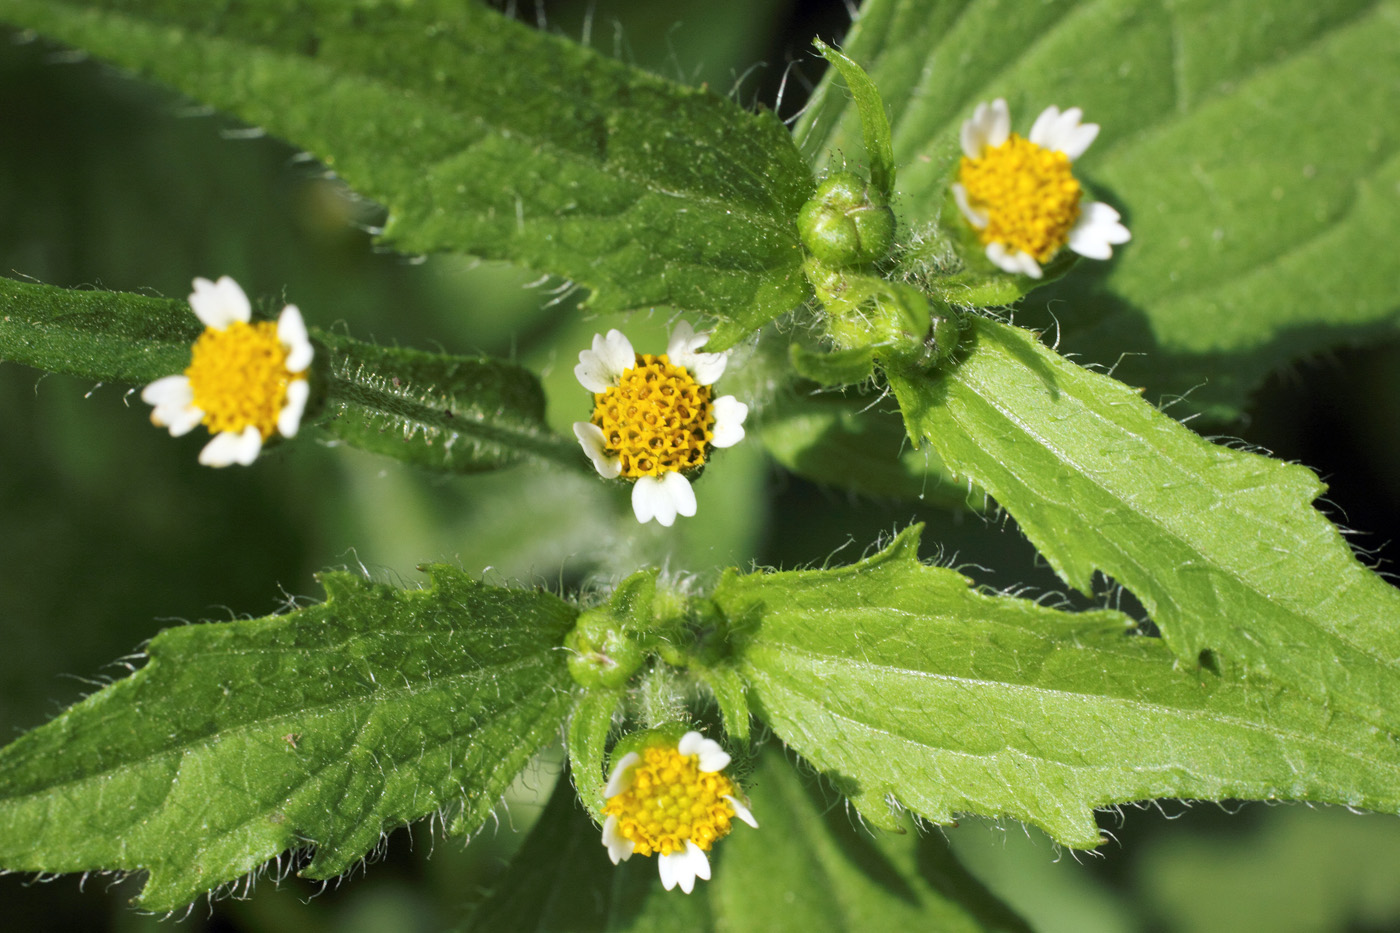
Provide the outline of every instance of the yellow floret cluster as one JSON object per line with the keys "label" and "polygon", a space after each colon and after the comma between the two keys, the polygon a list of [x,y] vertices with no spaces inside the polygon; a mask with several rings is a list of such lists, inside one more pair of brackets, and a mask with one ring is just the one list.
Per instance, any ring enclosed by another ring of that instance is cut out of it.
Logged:
{"label": "yellow floret cluster", "polygon": [[212,433],[230,432],[239,433],[251,425],[267,440],[276,432],[279,415],[286,402],[288,385],[295,376],[286,370],[287,351],[279,340],[276,322],[235,322],[224,329],[208,328],[192,347],[191,363],[184,373],[189,381],[194,403],[205,413],[203,421]]}
{"label": "yellow floret cluster", "polygon": [[620,458],[621,476],[632,479],[672,472],[688,472],[703,466],[706,452],[713,438],[714,417],[710,387],[698,384],[685,368],[671,364],[666,355],[637,354],[635,366],[621,374],[619,384],[595,395],[595,406],[591,421],[603,431],[607,450]]}
{"label": "yellow floret cluster", "polygon": [[674,745],[651,747],[642,752],[642,759],[633,769],[631,787],[608,800],[602,812],[617,818],[619,834],[634,843],[636,853],[643,855],[667,855],[684,850],[687,839],[707,852],[716,841],[731,832],[734,807],[723,797],[736,795],[736,787],[722,772],[700,772],[698,755],[682,755]]}
{"label": "yellow floret cluster", "polygon": [[1001,146],[985,148],[979,159],[961,158],[959,179],[972,207],[986,214],[988,223],[977,231],[983,244],[1000,242],[1013,252],[1021,251],[1043,264],[1066,244],[1080,213],[1081,186],[1073,176],[1069,157],[1062,152],[1042,147],[1014,133]]}

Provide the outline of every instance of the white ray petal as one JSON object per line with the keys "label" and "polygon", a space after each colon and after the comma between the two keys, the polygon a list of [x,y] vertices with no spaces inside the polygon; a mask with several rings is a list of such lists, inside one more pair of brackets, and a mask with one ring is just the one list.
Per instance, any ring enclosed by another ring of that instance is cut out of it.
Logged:
{"label": "white ray petal", "polygon": [[235,463],[247,466],[255,461],[262,447],[262,436],[255,427],[249,426],[240,433],[230,431],[220,432],[202,449],[198,459],[201,464],[213,467],[224,467]]}
{"label": "white ray petal", "polygon": [[279,341],[289,351],[284,366],[290,373],[301,373],[312,363],[314,353],[303,318],[297,306],[288,304],[279,315],[277,330]]}
{"label": "white ray petal", "polygon": [[277,425],[279,434],[286,438],[296,437],[309,395],[310,387],[306,378],[293,379],[288,385],[286,400],[278,417]]}
{"label": "white ray petal", "polygon": [[631,786],[634,776],[632,769],[642,758],[638,752],[628,752],[615,763],[604,791],[605,798],[610,798],[625,791]]}
{"label": "white ray petal", "polygon": [[222,276],[215,283],[201,277],[193,280],[194,291],[189,297],[189,302],[197,317],[208,327],[218,330],[226,329],[232,323],[249,321],[251,317],[251,305],[241,287],[229,276]]}
{"label": "white ray petal", "polygon": [[599,475],[607,479],[617,478],[621,471],[621,460],[606,450],[606,437],[601,428],[590,422],[575,422],[572,427],[576,437],[585,453],[590,459]]}
{"label": "white ray petal", "polygon": [[751,811],[746,804],[735,797],[731,795],[724,795],[723,799],[729,802],[735,812],[735,816],[753,828],[758,829],[758,824]]}
{"label": "white ray petal", "polygon": [[749,406],[740,402],[732,394],[714,400],[714,423],[712,441],[713,446],[720,448],[731,447],[743,440],[745,436],[744,422],[749,412]]}
{"label": "white ray petal", "polygon": [[965,187],[958,183],[952,183],[951,189],[958,207],[967,221],[976,228],[980,229],[986,226],[989,221],[988,215],[972,206],[968,198]]}

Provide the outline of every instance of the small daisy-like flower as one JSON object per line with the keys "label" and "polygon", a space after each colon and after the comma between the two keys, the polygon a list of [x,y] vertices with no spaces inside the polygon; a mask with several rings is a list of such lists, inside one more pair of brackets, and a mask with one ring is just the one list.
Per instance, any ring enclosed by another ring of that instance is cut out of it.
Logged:
{"label": "small daisy-like flower", "polygon": [[287,304],[276,322],[251,322],[251,306],[241,287],[226,275],[215,282],[196,277],[189,304],[206,329],[193,345],[190,364],[183,374],[161,378],[143,388],[141,399],[152,406],[151,423],[168,429],[172,436],[182,436],[202,422],[214,436],[199,454],[199,462],[207,466],[249,465],[257,458],[265,441],[277,434],[287,438],[296,436],[309,394],[307,372],[314,354],[299,308]]}
{"label": "small daisy-like flower", "polygon": [[633,482],[632,503],[637,520],[643,524],[654,518],[663,526],[671,526],[677,515],[690,517],[696,513],[696,500],[688,476],[702,468],[711,447],[731,447],[743,439],[748,406],[727,395],[713,400],[711,385],[723,375],[727,360],[726,354],[698,352],[710,335],[697,333],[683,320],[673,329],[666,354],[659,356],[636,354],[629,340],[618,329],[594,337],[591,350],[581,351],[575,373],[582,386],[594,394],[595,405],[591,421],[574,423],[574,433],[599,474],[608,479],[620,477]]}
{"label": "small daisy-like flower", "polygon": [[676,740],[659,736],[640,751],[629,752],[616,762],[606,786],[602,840],[614,865],[635,855],[659,854],[658,869],[666,891],[678,885],[686,894],[692,892],[696,878],[708,880],[711,875],[707,853],[716,841],[729,834],[735,817],[756,829],[757,823],[733,781],[723,773],[731,759],[719,744],[692,730]]}
{"label": "small daisy-like flower", "polygon": [[1071,172],[1071,163],[1086,151],[1099,133],[1099,125],[1081,123],[1082,111],[1075,107],[1062,112],[1054,105],[1041,112],[1027,139],[1010,131],[1010,115],[1004,98],[979,105],[961,128],[962,159],[952,193],[963,215],[976,230],[989,259],[1002,270],[1041,279],[1042,265],[1066,246],[1084,258],[1109,259],[1113,245],[1127,242],[1131,236],[1114,207],[1098,202],[1081,202],[1082,188]]}

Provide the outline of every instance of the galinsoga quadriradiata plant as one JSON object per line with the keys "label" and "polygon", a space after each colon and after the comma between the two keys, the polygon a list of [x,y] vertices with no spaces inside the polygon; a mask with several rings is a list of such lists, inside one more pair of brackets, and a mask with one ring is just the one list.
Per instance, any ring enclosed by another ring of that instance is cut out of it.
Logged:
{"label": "galinsoga quadriradiata plant", "polygon": [[[238,929],[368,923],[397,900],[330,915],[297,879],[405,878],[367,858],[423,859],[397,898],[426,923],[469,929],[688,930],[962,929],[1089,928],[1092,910],[1163,929],[1332,928],[1400,920],[1394,889],[1399,834],[1400,805],[1400,597],[1319,507],[1319,475],[1250,445],[1260,385],[1302,359],[1393,334],[1400,291],[1390,244],[1400,229],[1400,16],[1391,4],[1062,2],[1019,4],[870,0],[770,76],[723,81],[782,5],[706,5],[701,27],[656,32],[623,20],[615,46],[597,14],[546,4],[535,18],[459,0],[3,0],[7,238],[0,333],[9,418],[5,434],[8,743],[0,752],[0,858],[10,899],[28,905],[33,875],[112,873],[139,909],[177,917],[205,899]],[[1198,829],[1121,809],[1157,801],[1295,801],[1337,808],[1279,808],[1221,849],[1192,848]],[[1152,878],[1107,888],[1057,849],[1144,853]],[[1397,394],[1391,348],[1364,355],[1376,385],[1345,417],[1385,425]],[[61,713],[39,707],[65,669],[97,676]],[[1015,826],[1042,844],[993,857],[975,841]],[[1371,532],[1382,519],[1353,509],[1346,521]],[[1279,881],[1251,889],[1256,864]]]}

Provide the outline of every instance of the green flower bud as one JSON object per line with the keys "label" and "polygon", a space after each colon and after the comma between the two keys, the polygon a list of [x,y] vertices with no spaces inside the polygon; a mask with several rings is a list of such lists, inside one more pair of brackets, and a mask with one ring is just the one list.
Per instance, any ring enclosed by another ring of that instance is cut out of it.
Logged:
{"label": "green flower bud", "polygon": [[644,643],[654,626],[653,607],[656,595],[656,571],[641,571],[629,577],[618,586],[608,603],[581,613],[573,629],[565,638],[570,673],[575,682],[585,687],[623,687],[646,660],[650,651]]}
{"label": "green flower bud", "polygon": [[838,172],[825,179],[818,187],[812,199],[805,203],[799,213],[797,223],[802,242],[810,254],[823,263],[835,266],[863,265],[884,258],[892,248],[895,228],[894,214],[865,180],[851,172]]}
{"label": "green flower bud", "polygon": [[623,629],[618,620],[607,608],[582,612],[575,627],[565,638],[565,647],[568,652],[568,667],[573,680],[583,687],[623,687],[646,660],[647,652]]}

